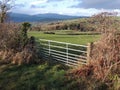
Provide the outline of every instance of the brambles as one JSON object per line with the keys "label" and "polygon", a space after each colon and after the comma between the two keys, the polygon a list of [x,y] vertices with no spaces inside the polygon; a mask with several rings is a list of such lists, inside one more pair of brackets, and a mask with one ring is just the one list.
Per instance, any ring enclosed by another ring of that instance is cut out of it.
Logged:
{"label": "brambles", "polygon": [[35,38],[33,37],[28,38],[27,33],[27,31],[31,25],[32,24],[27,23],[23,23],[22,25],[22,29],[20,31],[20,27],[18,24],[18,26],[14,24],[1,24],[1,27],[0,32],[1,30],[0,37],[0,57],[3,61],[8,63],[11,62],[15,64],[25,64],[25,63],[27,64],[35,62],[35,61],[37,58],[37,49],[36,51],[37,46],[36,48]]}
{"label": "brambles", "polygon": [[[100,86],[99,88],[106,89],[119,90],[120,88],[119,81],[118,83],[120,76],[119,77],[120,73],[119,71],[120,65],[120,41],[119,28],[116,27],[120,24],[117,22],[114,23],[113,17],[111,12],[110,16],[109,13],[103,13],[98,15],[93,18],[94,22],[97,22],[98,24],[97,28],[99,29],[97,31],[102,33],[101,39],[93,44],[92,46],[91,57],[88,65],[84,66],[79,69],[75,70],[72,72],[72,76],[74,76],[78,78],[85,77],[85,79],[93,80],[90,82],[97,84],[97,87],[96,86],[96,84],[93,88],[93,89],[97,88],[99,86]],[[114,78],[110,78],[111,76],[114,77],[116,76],[118,78],[115,80]],[[98,85],[97,82],[98,82],[99,82]],[[116,85],[115,83],[116,82]]]}
{"label": "brambles", "polygon": [[[117,26],[120,24],[116,22],[115,23],[115,27],[113,23],[114,23],[114,22],[112,17],[114,16],[108,16],[110,15],[114,15],[114,12],[113,14],[111,13],[112,14],[107,13],[103,13],[97,16],[98,17],[98,16],[101,18],[98,18],[100,21],[100,25],[104,27],[102,27],[101,26],[102,30],[101,32],[103,33],[101,38],[100,41],[99,41],[95,44],[93,46],[91,61],[91,63],[96,63],[95,68],[95,76],[99,78],[97,79],[101,79],[104,83],[104,81],[108,81],[107,80],[108,75],[112,73],[113,75],[117,72],[116,71],[114,67],[117,69],[120,64],[120,35],[118,34],[119,32]],[[112,69],[114,68],[114,72]],[[100,30],[100,28],[97,29]]]}

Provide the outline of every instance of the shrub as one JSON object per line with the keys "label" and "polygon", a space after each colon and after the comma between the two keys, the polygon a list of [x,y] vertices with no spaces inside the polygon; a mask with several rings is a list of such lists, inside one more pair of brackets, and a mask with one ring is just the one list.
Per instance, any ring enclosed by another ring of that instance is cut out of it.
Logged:
{"label": "shrub", "polygon": [[7,63],[11,62],[15,64],[24,64],[24,63],[28,64],[36,61],[37,57],[37,48],[36,50],[37,46],[36,48],[35,38],[33,37],[28,38],[27,34],[27,30],[30,28],[31,24],[30,24],[26,22],[22,24],[22,28],[21,29],[19,25],[11,24],[0,24],[1,25],[0,32],[1,30],[0,37],[0,57],[2,60],[7,62]]}
{"label": "shrub", "polygon": [[55,34],[55,32],[49,32],[51,31],[48,32],[44,32],[44,34]]}
{"label": "shrub", "polygon": [[[79,68],[79,69],[72,71],[72,76],[79,78],[85,78],[85,80],[88,79],[93,83],[96,83],[92,89],[99,90],[110,89],[115,90],[119,90],[120,88],[119,82],[120,74],[119,70],[120,66],[120,35],[118,33],[118,28],[116,27],[118,23],[117,22],[115,26],[113,25],[114,21],[112,20],[113,18],[113,16],[109,16],[109,12],[108,14],[104,13],[95,16],[94,20],[95,20],[99,23],[98,30],[100,32],[102,32],[102,35],[100,40],[94,44],[92,46],[91,57],[88,65]],[[117,79],[114,78],[114,76],[117,76]],[[113,26],[108,26],[111,25]],[[112,76],[113,78],[110,77]],[[115,83],[116,82],[118,83]]]}
{"label": "shrub", "polygon": [[24,22],[22,25],[21,34],[20,32],[20,36],[21,40],[20,38],[21,41],[20,42],[22,47],[24,48],[24,47],[28,42],[27,30],[30,28],[31,24],[27,23],[29,22]]}

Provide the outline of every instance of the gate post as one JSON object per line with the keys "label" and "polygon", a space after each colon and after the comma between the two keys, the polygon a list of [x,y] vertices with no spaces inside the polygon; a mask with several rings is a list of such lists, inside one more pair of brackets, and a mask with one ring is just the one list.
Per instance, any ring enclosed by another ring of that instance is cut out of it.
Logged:
{"label": "gate post", "polygon": [[93,42],[89,43],[88,42],[87,53],[87,64],[91,63],[90,62],[92,51],[93,46]]}

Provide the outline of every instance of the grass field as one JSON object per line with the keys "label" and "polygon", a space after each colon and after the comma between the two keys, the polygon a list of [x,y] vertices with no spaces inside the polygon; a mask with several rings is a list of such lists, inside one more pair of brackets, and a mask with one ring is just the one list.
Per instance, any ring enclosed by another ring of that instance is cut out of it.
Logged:
{"label": "grass field", "polygon": [[56,32],[55,30],[55,34],[45,34],[42,32],[32,31],[28,32],[29,36],[34,36],[38,39],[36,40],[40,39],[44,39],[58,41],[70,43],[77,44],[82,44],[86,45],[87,43],[97,41],[99,39],[100,35],[90,35],[84,34],[86,35],[82,34],[80,35],[75,35],[77,32],[77,34],[79,33],[77,31],[75,34],[75,31],[74,34],[74,35],[69,35],[70,34],[74,32],[72,32],[70,30],[66,31],[65,30],[63,31],[58,31]]}

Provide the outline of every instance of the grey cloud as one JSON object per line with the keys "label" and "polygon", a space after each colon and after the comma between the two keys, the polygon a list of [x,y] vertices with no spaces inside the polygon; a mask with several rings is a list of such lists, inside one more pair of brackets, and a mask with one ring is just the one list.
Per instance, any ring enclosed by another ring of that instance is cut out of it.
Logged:
{"label": "grey cloud", "polygon": [[78,7],[83,8],[90,8],[103,9],[101,8],[106,9],[120,9],[120,0],[82,0],[82,3],[81,2],[81,0],[77,0],[80,1],[80,3],[77,5],[71,7],[75,7],[80,8]]}
{"label": "grey cloud", "polygon": [[48,0],[48,2],[60,2],[65,0]]}
{"label": "grey cloud", "polygon": [[34,8],[45,8],[47,6],[40,6],[32,5],[29,7]]}

